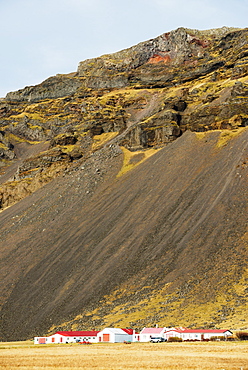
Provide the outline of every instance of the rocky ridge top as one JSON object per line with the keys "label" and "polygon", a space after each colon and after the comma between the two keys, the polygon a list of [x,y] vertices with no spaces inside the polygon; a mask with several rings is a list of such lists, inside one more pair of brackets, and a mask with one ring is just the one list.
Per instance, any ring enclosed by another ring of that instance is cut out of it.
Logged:
{"label": "rocky ridge top", "polygon": [[[42,142],[50,142],[48,152],[39,154],[35,159],[25,159],[14,175],[7,180],[23,182],[24,193],[29,193],[27,179],[32,179],[52,166],[56,168],[56,162],[61,169],[70,165],[73,161],[87,157],[96,149],[95,138],[102,134],[102,146],[113,141],[131,150],[146,149],[165,145],[179,137],[185,130],[202,131],[217,129],[235,129],[247,125],[248,119],[247,99],[248,95],[247,81],[248,61],[248,29],[231,29],[224,27],[216,30],[199,31],[180,28],[116,53],[80,62],[76,73],[51,77],[37,86],[30,86],[18,91],[9,93],[0,103],[0,151],[2,172],[14,161],[18,160],[18,145],[23,142],[30,146]],[[8,183],[0,190],[2,199],[2,208],[11,204],[11,196],[8,190],[10,184]],[[56,174],[62,172],[54,170],[47,178],[48,182]]]}

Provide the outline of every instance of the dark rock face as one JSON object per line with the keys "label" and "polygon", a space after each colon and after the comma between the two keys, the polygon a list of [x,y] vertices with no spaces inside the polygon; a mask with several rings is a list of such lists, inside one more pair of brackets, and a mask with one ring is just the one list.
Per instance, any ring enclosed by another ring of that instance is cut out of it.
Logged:
{"label": "dark rock face", "polygon": [[[205,40],[199,40],[190,35],[185,29],[181,28],[153,39],[139,44],[129,49],[109,55],[102,56],[93,60],[87,60],[79,64],[78,71],[79,76],[83,77],[90,75],[89,79],[86,77],[86,85],[91,88],[118,88],[126,86],[130,84],[157,85],[161,86],[171,81],[175,78],[175,72],[172,71],[164,76],[164,71],[166,71],[166,64],[175,66],[195,59],[200,59],[204,53],[204,49],[210,44]],[[221,62],[214,62],[206,66],[202,67],[194,73],[197,77],[200,74],[208,73],[221,66]],[[139,70],[140,66],[144,68]],[[159,66],[155,65],[159,62]]]}
{"label": "dark rock face", "polygon": [[66,133],[55,137],[52,139],[50,144],[51,146],[52,147],[60,145],[64,146],[68,145],[72,145],[76,144],[76,143],[78,139],[77,135],[76,135],[73,133]]}
{"label": "dark rock face", "polygon": [[137,149],[144,148],[153,147],[159,145],[168,143],[174,140],[181,135],[181,131],[178,122],[178,115],[175,111],[171,110],[163,110],[144,121],[140,124],[132,126],[126,133],[124,138],[121,142],[121,144],[129,148]]}
{"label": "dark rock face", "polygon": [[60,75],[49,78],[39,85],[26,87],[23,89],[15,92],[11,92],[6,95],[6,100],[13,101],[26,101],[33,102],[46,99],[59,98],[65,96],[74,94],[77,90],[80,85],[81,85],[80,81],[75,78],[64,76]]}
{"label": "dark rock face", "polygon": [[32,141],[40,141],[45,140],[47,136],[43,127],[39,126],[40,122],[36,120],[29,120],[28,117],[24,116],[24,118],[19,121],[16,125],[10,124],[8,127],[8,131],[18,136],[26,139]]}
{"label": "dark rock face", "polygon": [[13,150],[14,148],[13,146],[6,137],[5,132],[1,131],[0,132],[0,159],[10,159],[10,160],[14,159],[15,155]]}
{"label": "dark rock face", "polygon": [[127,72],[125,71],[135,69],[148,62],[153,63],[162,61],[165,62],[172,61],[180,64],[190,57],[194,56],[199,57],[204,51],[202,50],[208,46],[208,42],[198,40],[189,34],[185,28],[179,28],[179,29],[142,43],[128,49],[109,55],[105,55],[102,57],[84,61],[79,64],[78,71],[79,75],[82,77],[90,70],[98,71],[105,68],[110,71]]}
{"label": "dark rock face", "polygon": [[219,96],[207,95],[203,105],[196,108],[194,112],[187,114],[187,110],[182,116],[181,125],[185,125],[187,127],[193,128],[193,130],[200,131],[208,129],[222,129],[242,127],[247,126],[248,104],[248,87],[247,83],[236,82],[230,89],[225,89]]}

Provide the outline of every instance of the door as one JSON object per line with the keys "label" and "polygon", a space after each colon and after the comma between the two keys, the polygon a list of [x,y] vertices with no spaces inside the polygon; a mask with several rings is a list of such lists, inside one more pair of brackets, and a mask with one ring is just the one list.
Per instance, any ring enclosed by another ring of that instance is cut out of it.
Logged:
{"label": "door", "polygon": [[110,334],[103,334],[103,342],[109,342],[110,340]]}

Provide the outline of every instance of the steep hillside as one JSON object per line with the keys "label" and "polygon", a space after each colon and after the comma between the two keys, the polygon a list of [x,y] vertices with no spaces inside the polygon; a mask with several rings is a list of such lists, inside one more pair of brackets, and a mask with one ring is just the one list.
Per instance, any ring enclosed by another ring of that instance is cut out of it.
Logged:
{"label": "steep hillside", "polygon": [[200,31],[181,28],[117,53],[81,62],[76,73],[52,77],[38,85],[8,94],[0,103],[0,138],[1,174],[0,178],[1,290],[1,336],[4,340],[23,339],[48,332],[55,329],[98,328],[105,326],[131,326],[138,329],[146,325],[248,328],[247,211],[248,76],[248,30],[224,29]]}

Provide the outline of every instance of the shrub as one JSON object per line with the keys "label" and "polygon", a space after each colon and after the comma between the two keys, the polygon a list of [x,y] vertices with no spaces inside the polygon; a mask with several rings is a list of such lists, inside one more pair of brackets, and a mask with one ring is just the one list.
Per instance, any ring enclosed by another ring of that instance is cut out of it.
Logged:
{"label": "shrub", "polygon": [[182,338],[176,337],[169,337],[167,341],[168,342],[182,342]]}
{"label": "shrub", "polygon": [[227,339],[223,336],[213,336],[209,339],[212,341],[223,341]]}
{"label": "shrub", "polygon": [[234,341],[237,339],[235,337],[231,335],[232,336],[227,336],[226,340],[229,341]]}
{"label": "shrub", "polygon": [[236,335],[236,337],[240,340],[248,340],[248,332],[237,332]]}

